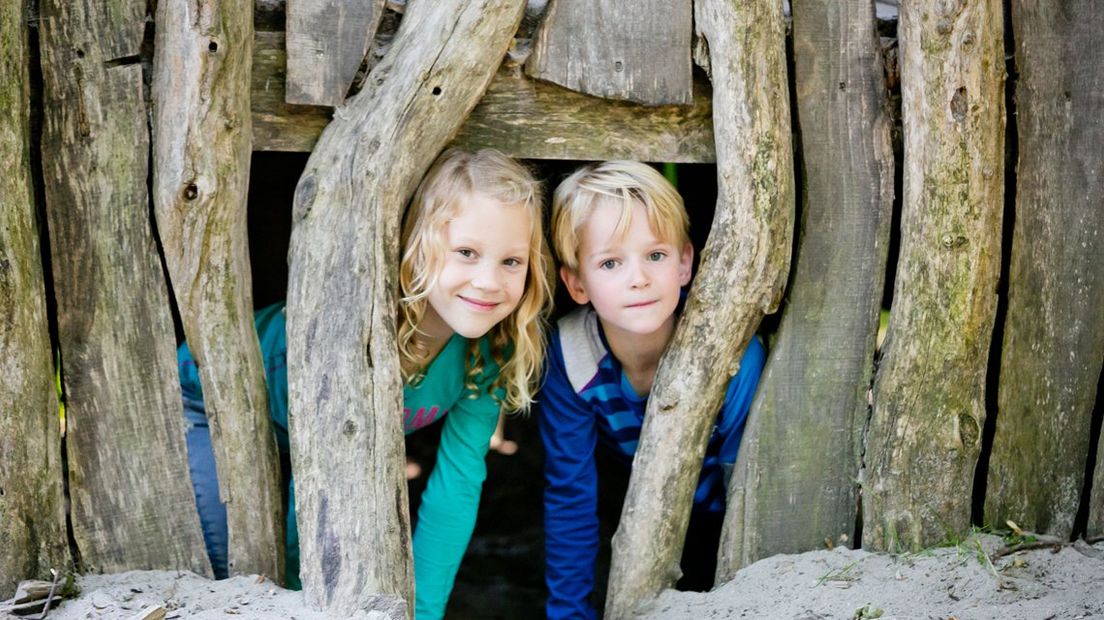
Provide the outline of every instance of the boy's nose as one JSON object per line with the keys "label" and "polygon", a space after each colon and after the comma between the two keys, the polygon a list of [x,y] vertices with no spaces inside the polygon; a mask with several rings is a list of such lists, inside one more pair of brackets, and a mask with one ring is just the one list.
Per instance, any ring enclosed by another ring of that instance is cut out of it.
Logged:
{"label": "boy's nose", "polygon": [[630,267],[631,271],[631,277],[630,282],[632,287],[637,288],[641,288],[646,286],[650,283],[650,279],[646,270],[639,262],[633,262]]}

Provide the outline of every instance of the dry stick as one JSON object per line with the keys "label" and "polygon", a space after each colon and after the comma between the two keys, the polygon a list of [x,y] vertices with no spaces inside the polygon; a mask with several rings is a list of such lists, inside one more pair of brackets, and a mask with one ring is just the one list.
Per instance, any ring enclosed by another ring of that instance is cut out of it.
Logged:
{"label": "dry stick", "polygon": [[51,603],[55,593],[59,578],[60,573],[55,569],[51,569],[51,573],[53,576],[53,580],[44,605],[42,613],[37,620],[44,620],[49,612]]}

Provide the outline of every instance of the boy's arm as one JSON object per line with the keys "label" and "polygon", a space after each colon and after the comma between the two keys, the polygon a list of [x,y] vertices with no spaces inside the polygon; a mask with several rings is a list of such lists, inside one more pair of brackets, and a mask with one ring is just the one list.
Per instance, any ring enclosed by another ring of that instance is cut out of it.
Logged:
{"label": "boy's arm", "polygon": [[574,391],[567,376],[559,343],[555,341],[549,348],[546,379],[539,398],[537,414],[545,453],[545,472],[546,484],[544,496],[545,521],[546,581],[550,593],[546,608],[547,617],[551,620],[570,618],[596,618],[597,614],[588,600],[594,586],[595,565],[598,546],[597,479],[594,456],[597,435],[594,418]]}
{"label": "boy's arm", "polygon": [[431,620],[443,617],[456,574],[474,529],[483,482],[486,477],[486,456],[491,436],[497,424],[499,405],[489,395],[474,399],[461,398],[446,415],[436,462],[423,494],[413,541],[413,550],[416,585],[416,617],[420,620]]}
{"label": "boy's arm", "polygon": [[725,483],[726,489],[731,466],[735,463],[743,433],[746,420],[752,404],[766,359],[765,349],[757,335],[750,341],[742,357],[738,373],[730,380],[717,425],[717,429],[723,439],[718,458],[725,471]]}

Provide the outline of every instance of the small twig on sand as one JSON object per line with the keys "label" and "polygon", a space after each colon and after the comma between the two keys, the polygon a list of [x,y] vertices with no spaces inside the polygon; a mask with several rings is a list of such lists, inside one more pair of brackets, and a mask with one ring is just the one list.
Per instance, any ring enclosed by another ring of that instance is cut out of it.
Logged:
{"label": "small twig on sand", "polygon": [[1039,540],[1031,542],[1027,542],[1002,548],[994,552],[992,558],[1000,558],[1021,551],[1036,549],[1049,548],[1055,550],[1060,549],[1061,547],[1070,544],[1055,540]]}
{"label": "small twig on sand", "polygon": [[55,569],[51,569],[51,573],[53,577],[52,585],[46,598],[42,613],[37,620],[45,620],[49,612],[52,601],[56,591],[60,575],[60,572]]}

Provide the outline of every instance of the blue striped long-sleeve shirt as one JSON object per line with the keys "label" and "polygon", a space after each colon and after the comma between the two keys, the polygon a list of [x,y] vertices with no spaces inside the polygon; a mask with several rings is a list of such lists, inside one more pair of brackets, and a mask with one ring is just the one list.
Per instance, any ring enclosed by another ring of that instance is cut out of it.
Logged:
{"label": "blue striped long-sleeve shirt", "polygon": [[[594,453],[600,440],[629,468],[638,443],[648,396],[635,393],[608,347],[593,309],[586,305],[561,319],[551,334],[546,361],[546,376],[536,408],[545,452],[545,527],[546,581],[550,594],[546,607],[548,619],[596,618],[597,614],[588,600],[594,586],[595,563],[598,549],[597,480]],[[765,351],[758,339],[754,337],[743,354],[739,372],[731,379],[708,446],[694,499],[694,509],[718,513],[724,511],[726,496],[725,470],[735,462],[744,426],[765,360]]]}

